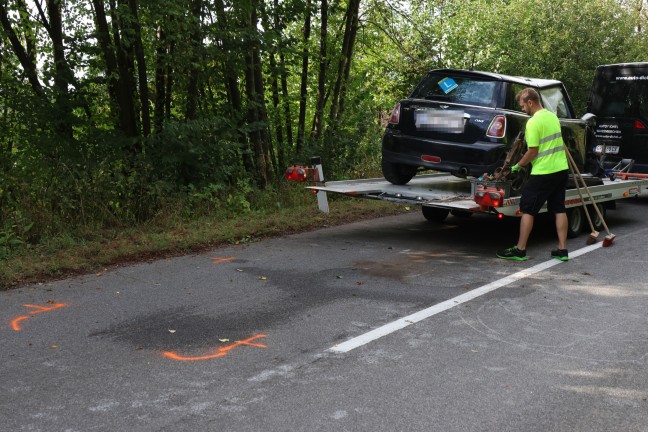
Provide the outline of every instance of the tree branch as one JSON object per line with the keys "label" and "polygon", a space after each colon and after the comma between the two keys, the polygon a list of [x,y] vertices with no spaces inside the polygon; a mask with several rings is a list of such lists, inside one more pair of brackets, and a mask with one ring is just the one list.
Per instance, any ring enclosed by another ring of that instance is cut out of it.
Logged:
{"label": "tree branch", "polygon": [[[34,0],[34,2],[37,8],[43,25],[50,36],[52,35],[52,30],[48,20],[47,19],[42,8],[41,2],[38,0]],[[47,0],[50,1],[52,0]]]}

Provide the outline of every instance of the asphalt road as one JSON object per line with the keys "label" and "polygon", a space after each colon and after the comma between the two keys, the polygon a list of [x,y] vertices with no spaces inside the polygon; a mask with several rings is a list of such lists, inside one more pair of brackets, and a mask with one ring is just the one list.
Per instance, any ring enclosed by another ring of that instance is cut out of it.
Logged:
{"label": "asphalt road", "polygon": [[[372,220],[187,256],[130,266],[67,280],[0,292],[0,431],[339,431],[648,431],[648,232],[648,195],[625,201],[608,214],[608,223],[617,237],[612,247],[584,250],[586,235],[570,241],[570,252],[582,254],[565,263],[548,259],[555,237],[551,221],[540,219],[532,236],[527,262],[507,262],[494,257],[495,250],[515,244],[518,220],[449,217],[441,226],[428,223],[418,213]],[[385,325],[385,335],[374,340],[366,333]],[[352,339],[359,346],[342,353],[339,348]]]}

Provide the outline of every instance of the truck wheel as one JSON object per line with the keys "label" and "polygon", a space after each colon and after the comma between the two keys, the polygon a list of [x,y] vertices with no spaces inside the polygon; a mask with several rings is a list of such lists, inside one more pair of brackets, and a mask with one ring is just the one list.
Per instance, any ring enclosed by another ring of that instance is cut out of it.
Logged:
{"label": "truck wheel", "polygon": [[404,185],[408,183],[415,175],[417,171],[418,167],[394,163],[386,161],[383,158],[382,163],[382,172],[386,180],[395,185]]}
{"label": "truck wheel", "polygon": [[422,211],[423,215],[428,221],[433,222],[441,222],[445,220],[449,213],[449,209],[440,208],[427,206],[422,206]]}
{"label": "truck wheel", "polygon": [[460,210],[456,209],[458,210],[451,210],[450,212],[453,216],[461,218],[468,218],[472,216],[473,214],[473,212],[472,211],[464,210]]}
{"label": "truck wheel", "polygon": [[[603,231],[604,227],[602,219],[598,215],[594,208],[589,204],[588,209],[593,224],[596,231]],[[605,218],[606,214],[606,210],[604,206],[600,204],[596,204],[603,218]]]}
{"label": "truck wheel", "polygon": [[568,225],[567,238],[573,238],[578,237],[581,233],[583,229],[585,216],[584,216],[582,207],[574,207],[567,210]]}

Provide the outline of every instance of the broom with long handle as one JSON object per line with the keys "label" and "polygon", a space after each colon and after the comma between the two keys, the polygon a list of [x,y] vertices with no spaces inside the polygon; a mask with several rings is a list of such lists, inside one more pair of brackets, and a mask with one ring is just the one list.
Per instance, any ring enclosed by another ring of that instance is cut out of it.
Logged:
{"label": "broom with long handle", "polygon": [[582,176],[573,158],[566,145],[564,147],[570,164],[580,180],[583,187],[587,193],[589,197],[591,203],[602,223],[607,233],[607,234],[603,241],[603,247],[607,247],[611,246],[616,236],[611,233],[605,221],[601,212],[595,202],[593,197]]}
{"label": "broom with long handle", "polygon": [[582,203],[585,214],[591,230],[591,233],[588,238],[586,242],[589,245],[596,243],[599,235],[599,232],[595,229],[588,210],[585,204],[585,200],[578,183],[578,181],[575,170],[575,167],[571,159],[568,158],[568,165],[573,177],[575,186]]}

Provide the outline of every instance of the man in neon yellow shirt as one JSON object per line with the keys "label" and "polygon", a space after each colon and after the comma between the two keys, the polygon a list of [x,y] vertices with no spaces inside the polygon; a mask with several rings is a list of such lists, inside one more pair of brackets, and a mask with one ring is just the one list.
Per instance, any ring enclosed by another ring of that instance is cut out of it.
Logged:
{"label": "man in neon yellow shirt", "polygon": [[548,212],[554,214],[558,238],[558,249],[551,251],[551,257],[565,261],[568,261],[568,251],[566,246],[568,221],[564,204],[566,184],[568,177],[568,163],[561,131],[561,127],[557,116],[543,107],[539,95],[535,89],[525,88],[515,97],[525,113],[532,116],[527,122],[525,136],[528,149],[518,163],[511,168],[511,172],[515,172],[531,163],[532,167],[529,179],[522,192],[520,202],[521,218],[519,238],[516,246],[497,252],[498,258],[522,261],[527,259],[526,250],[527,242],[533,227],[535,217],[546,201]]}

